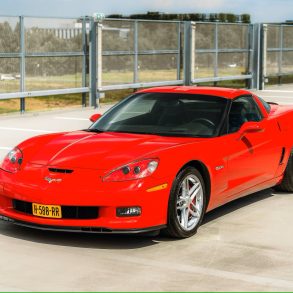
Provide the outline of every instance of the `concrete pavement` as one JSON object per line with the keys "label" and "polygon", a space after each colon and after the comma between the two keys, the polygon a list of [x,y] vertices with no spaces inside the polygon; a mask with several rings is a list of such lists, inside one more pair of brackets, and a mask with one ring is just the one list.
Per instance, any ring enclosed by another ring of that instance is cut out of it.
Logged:
{"label": "concrete pavement", "polygon": [[[233,202],[207,214],[204,222],[195,236],[184,240],[172,240],[162,236],[156,237],[109,235],[95,235],[39,231],[0,222],[0,291],[277,291],[293,291],[293,235],[292,231],[293,213],[293,194],[276,193],[269,189]],[[0,154],[2,158],[7,151],[25,138],[44,133],[85,128],[90,125],[88,118],[96,110],[85,109],[56,112],[0,117]],[[283,103],[293,103],[290,92],[280,94],[280,87],[277,92],[263,92],[257,93],[262,97]],[[283,94],[285,98],[275,98]],[[103,112],[105,108],[98,110]]]}
{"label": "concrete pavement", "polygon": [[293,214],[293,194],[275,194],[270,189],[226,205],[208,214],[204,223],[196,236],[183,240],[173,240],[162,237],[150,238],[139,236],[90,235],[37,231],[0,222],[0,290],[25,291],[216,291],[292,291],[293,287],[293,241],[292,228]]}

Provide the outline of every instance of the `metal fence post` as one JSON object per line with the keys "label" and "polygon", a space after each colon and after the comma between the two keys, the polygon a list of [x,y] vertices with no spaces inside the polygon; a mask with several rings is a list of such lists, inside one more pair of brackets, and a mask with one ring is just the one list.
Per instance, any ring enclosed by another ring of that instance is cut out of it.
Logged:
{"label": "metal fence post", "polygon": [[280,29],[279,46],[280,49],[278,63],[278,81],[279,85],[281,84],[282,70],[283,51],[283,27],[281,24]]}
{"label": "metal fence post", "polygon": [[178,42],[177,47],[178,52],[177,55],[177,80],[180,80],[181,78],[181,24],[180,22],[178,23],[177,34],[178,32],[177,41]]}
{"label": "metal fence post", "polygon": [[139,51],[138,44],[138,23],[137,19],[134,23],[134,75],[133,77],[134,83],[138,83],[139,78],[138,75],[138,49]]}
{"label": "metal fence post", "polygon": [[89,82],[89,86],[90,90],[89,95],[89,106],[96,107],[97,105],[96,97],[97,95],[97,57],[96,59],[97,54],[96,49],[97,49],[96,42],[96,23],[95,23],[93,18],[90,18],[90,35],[89,56],[89,76],[90,74]]}
{"label": "metal fence post", "polygon": [[[218,28],[218,23],[216,23],[215,26],[215,34],[214,39],[215,45],[214,43],[215,52],[214,59],[215,57],[214,62],[214,77],[218,77],[218,54],[219,48],[218,33],[219,29]],[[215,87],[217,85],[217,81],[215,81],[214,84]]]}
{"label": "metal fence post", "polygon": [[261,74],[262,62],[262,56],[261,47],[262,49],[261,40],[262,42],[261,35],[261,24],[254,24],[253,27],[253,32],[254,30],[253,37],[253,45],[252,50],[253,48],[252,78],[252,83],[251,87],[257,89],[261,89],[261,82],[262,78]]}
{"label": "metal fence post", "polygon": [[192,22],[185,22],[184,25],[184,62],[183,66],[184,70],[184,85],[191,85],[194,78],[195,57],[195,24]]}
{"label": "metal fence post", "polygon": [[[82,87],[86,87],[87,85],[87,46],[87,42],[86,23],[86,18],[83,18],[82,21],[82,53],[83,51],[82,60]],[[82,93],[82,106],[85,107],[86,107],[86,93]]]}
{"label": "metal fence post", "polygon": [[259,89],[262,90],[263,90],[265,86],[265,82],[267,77],[267,32],[268,28],[267,24],[262,24],[261,27],[261,36],[260,41],[261,39],[260,46],[260,59],[259,57],[260,63],[260,72]]}
{"label": "metal fence post", "polygon": [[256,37],[257,31],[254,24],[250,24],[248,30],[249,28],[248,35],[248,45],[249,49],[248,58],[248,74],[252,74],[252,78],[248,80],[248,89],[252,89],[257,87],[256,83],[257,84],[256,80],[257,74],[256,75],[258,63],[256,58],[258,53],[257,50],[257,39]]}
{"label": "metal fence post", "polygon": [[[25,90],[25,36],[24,17],[22,16],[19,17],[20,33],[20,77],[20,92],[24,92]],[[23,113],[25,112],[25,98],[20,98],[20,112]]]}
{"label": "metal fence post", "polygon": [[97,83],[96,102],[95,107],[98,107],[100,103],[101,91],[100,91],[102,87],[102,39],[103,27],[101,22],[98,22],[96,28],[97,28],[96,35],[97,40],[96,43],[96,54],[97,58],[96,62],[97,78]]}

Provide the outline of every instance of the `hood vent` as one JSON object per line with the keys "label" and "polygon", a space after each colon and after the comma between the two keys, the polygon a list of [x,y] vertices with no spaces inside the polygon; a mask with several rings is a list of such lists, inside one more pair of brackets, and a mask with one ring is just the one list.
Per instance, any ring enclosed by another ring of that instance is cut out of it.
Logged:
{"label": "hood vent", "polygon": [[73,173],[73,170],[67,169],[52,168],[49,168],[49,171],[53,173],[58,173],[69,174]]}

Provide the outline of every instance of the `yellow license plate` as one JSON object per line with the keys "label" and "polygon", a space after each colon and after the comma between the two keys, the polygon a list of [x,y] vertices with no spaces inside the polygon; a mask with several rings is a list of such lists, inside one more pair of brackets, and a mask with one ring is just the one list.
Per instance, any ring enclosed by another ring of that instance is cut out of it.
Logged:
{"label": "yellow license plate", "polygon": [[62,218],[62,215],[61,206],[53,205],[44,205],[33,203],[32,205],[32,209],[33,215],[40,217],[53,218]]}

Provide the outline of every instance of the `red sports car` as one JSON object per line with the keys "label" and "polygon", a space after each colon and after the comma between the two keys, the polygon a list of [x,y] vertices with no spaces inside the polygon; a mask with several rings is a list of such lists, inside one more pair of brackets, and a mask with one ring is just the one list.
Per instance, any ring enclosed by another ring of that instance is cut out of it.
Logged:
{"label": "red sports car", "polygon": [[78,131],[37,136],[20,144],[9,153],[1,164],[0,175],[0,219],[17,224],[41,229],[111,233],[137,233],[164,229],[173,237],[184,238],[195,234],[206,212],[235,199],[263,189],[275,186],[282,190],[293,192],[293,106],[282,106],[267,103],[247,90],[200,87],[159,87],[140,91],[128,97],[113,107],[101,117],[97,114],[91,117],[94,122],[89,129]]}

